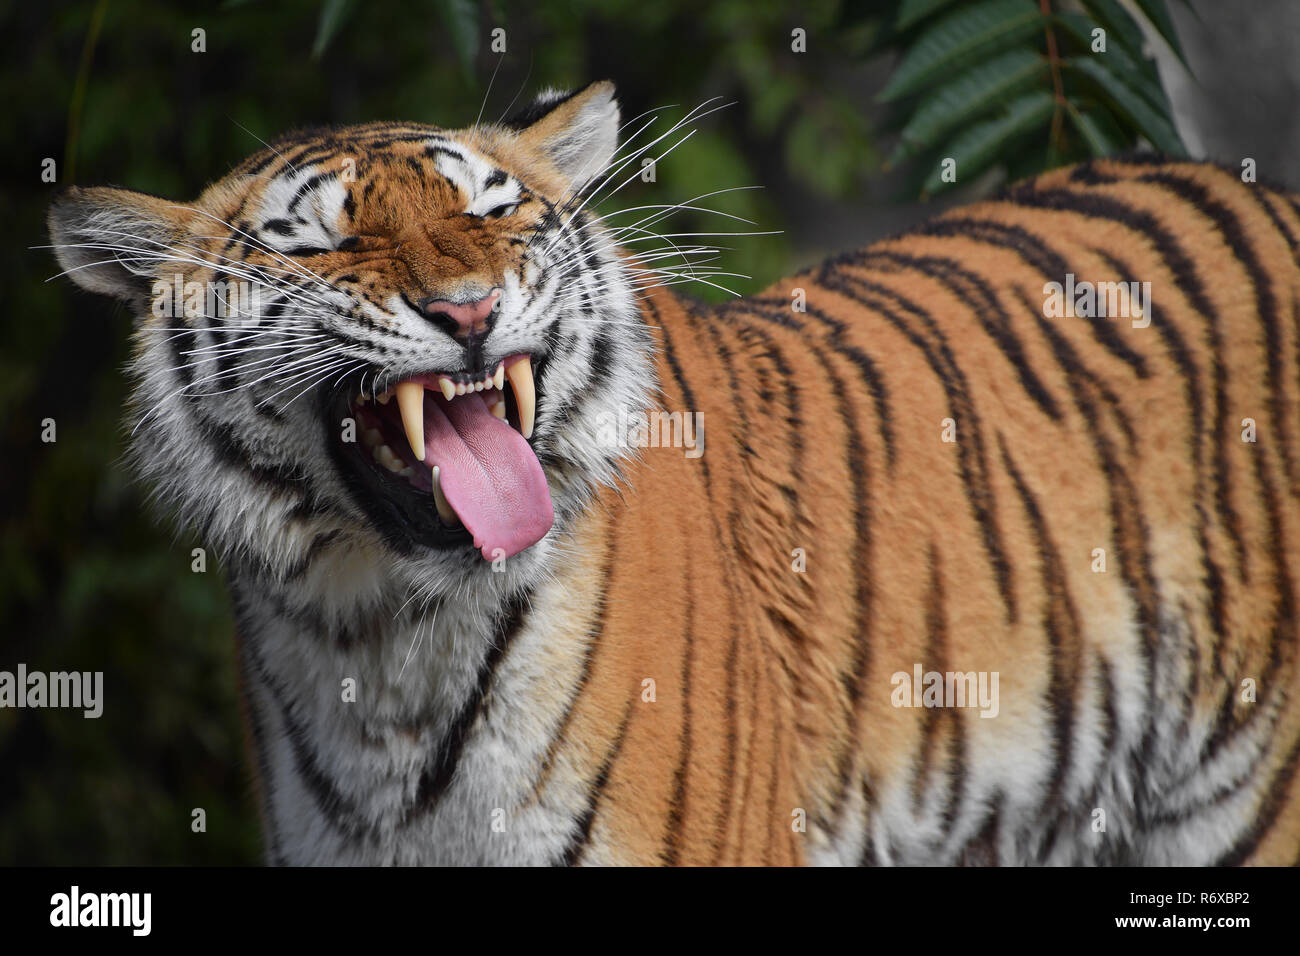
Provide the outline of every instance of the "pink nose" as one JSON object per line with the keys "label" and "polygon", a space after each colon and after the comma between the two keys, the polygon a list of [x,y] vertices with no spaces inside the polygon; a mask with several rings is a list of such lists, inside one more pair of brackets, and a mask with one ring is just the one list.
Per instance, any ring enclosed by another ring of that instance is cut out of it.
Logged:
{"label": "pink nose", "polygon": [[424,310],[432,317],[444,317],[454,324],[454,330],[448,329],[451,334],[460,337],[483,332],[487,329],[489,320],[501,295],[501,289],[495,289],[487,296],[476,301],[467,303],[457,303],[440,299],[427,301],[424,305]]}

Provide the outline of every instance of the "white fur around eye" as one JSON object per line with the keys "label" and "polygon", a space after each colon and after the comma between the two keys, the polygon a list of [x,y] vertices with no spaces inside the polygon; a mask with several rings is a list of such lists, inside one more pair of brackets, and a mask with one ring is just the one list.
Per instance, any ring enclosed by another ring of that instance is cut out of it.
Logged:
{"label": "white fur around eye", "polygon": [[476,196],[468,204],[466,210],[467,214],[479,217],[487,216],[502,207],[507,207],[500,215],[508,215],[519,203],[520,199],[518,185],[512,182],[508,182],[503,185],[491,188]]}

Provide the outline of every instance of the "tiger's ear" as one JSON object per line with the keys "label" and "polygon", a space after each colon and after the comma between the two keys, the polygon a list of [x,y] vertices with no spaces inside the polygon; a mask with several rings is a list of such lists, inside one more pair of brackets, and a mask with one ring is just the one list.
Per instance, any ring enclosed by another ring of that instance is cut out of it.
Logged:
{"label": "tiger's ear", "polygon": [[151,294],[152,284],[158,273],[159,255],[177,256],[176,250],[166,250],[185,238],[185,225],[193,211],[189,207],[161,198],[122,189],[102,187],[89,188],[71,187],[52,202],[46,219],[56,257],[68,276],[85,289],[134,303]]}
{"label": "tiger's ear", "polygon": [[546,91],[528,107],[504,125],[518,130],[519,141],[541,153],[567,178],[574,189],[579,189],[603,172],[613,159],[617,149],[620,115],[613,82],[599,81],[575,92]]}

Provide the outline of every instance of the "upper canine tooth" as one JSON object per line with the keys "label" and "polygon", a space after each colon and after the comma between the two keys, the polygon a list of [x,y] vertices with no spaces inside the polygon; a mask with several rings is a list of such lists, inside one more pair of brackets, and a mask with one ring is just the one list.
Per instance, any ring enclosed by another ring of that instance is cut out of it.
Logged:
{"label": "upper canine tooth", "polygon": [[519,417],[521,434],[526,438],[531,438],[535,419],[536,403],[535,386],[530,357],[524,356],[510,365],[506,370],[506,376],[509,380],[514,391]]}
{"label": "upper canine tooth", "polygon": [[396,394],[398,405],[407,439],[417,460],[423,461],[425,456],[425,443],[423,413],[424,386],[417,382],[406,381],[396,385]]}
{"label": "upper canine tooth", "polygon": [[505,370],[504,363],[500,363],[497,368],[492,380],[495,388],[499,390],[503,389]]}
{"label": "upper canine tooth", "polygon": [[444,376],[439,378],[439,385],[446,400],[450,401],[456,396],[456,386],[450,379]]}

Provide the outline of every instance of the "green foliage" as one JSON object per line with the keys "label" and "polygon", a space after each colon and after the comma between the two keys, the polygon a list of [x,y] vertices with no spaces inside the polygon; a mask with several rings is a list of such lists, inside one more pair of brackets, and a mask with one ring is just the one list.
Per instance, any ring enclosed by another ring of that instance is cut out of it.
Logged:
{"label": "green foliage", "polygon": [[[904,0],[896,5],[891,44],[903,52],[879,99],[885,103],[903,102],[908,111],[889,164],[912,162],[924,174],[922,194],[932,194],[975,178],[999,164],[1023,174],[1132,148],[1144,139],[1168,155],[1186,155],[1153,61],[1143,51],[1143,31],[1118,0],[985,0],[956,6],[940,0]],[[1164,0],[1136,0],[1139,9],[1180,60],[1184,58]],[[955,159],[957,177],[942,177],[941,161]]]}

